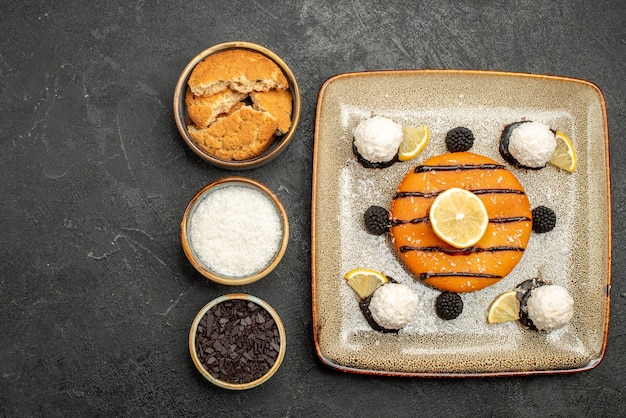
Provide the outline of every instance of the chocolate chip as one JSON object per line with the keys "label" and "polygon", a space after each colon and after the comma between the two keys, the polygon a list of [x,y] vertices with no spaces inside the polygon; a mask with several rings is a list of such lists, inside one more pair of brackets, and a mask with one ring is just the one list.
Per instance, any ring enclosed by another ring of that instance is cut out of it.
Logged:
{"label": "chocolate chip", "polygon": [[274,364],[280,350],[280,338],[278,328],[270,313],[255,303],[241,300],[227,300],[216,305],[210,309],[200,321],[196,333],[196,350],[199,360],[207,371],[216,378],[225,382],[239,384],[248,383],[258,379],[267,373]]}

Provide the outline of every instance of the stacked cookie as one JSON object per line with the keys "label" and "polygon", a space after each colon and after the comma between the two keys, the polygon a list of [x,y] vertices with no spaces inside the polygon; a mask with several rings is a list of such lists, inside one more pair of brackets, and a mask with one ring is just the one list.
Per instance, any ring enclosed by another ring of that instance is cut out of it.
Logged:
{"label": "stacked cookie", "polygon": [[222,160],[246,160],[260,155],[273,143],[276,136],[285,134],[291,126],[292,98],[287,79],[277,64],[262,54],[243,49],[231,49],[210,55],[196,66],[189,77],[185,99],[188,115],[188,131],[195,143],[211,155]]}

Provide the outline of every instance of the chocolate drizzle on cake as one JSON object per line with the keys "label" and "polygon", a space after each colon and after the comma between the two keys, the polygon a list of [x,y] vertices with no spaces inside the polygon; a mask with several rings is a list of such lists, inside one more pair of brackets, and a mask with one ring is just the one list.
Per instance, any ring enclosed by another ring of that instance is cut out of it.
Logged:
{"label": "chocolate drizzle on cake", "polygon": [[420,165],[415,168],[414,172],[417,174],[425,172],[440,171],[454,171],[477,170],[488,170],[505,169],[504,165],[498,164],[455,164],[453,165]]}
{"label": "chocolate drizzle on cake", "polygon": [[409,224],[429,223],[430,221],[428,216],[412,219],[408,220],[391,219],[390,224],[391,227]]}
{"label": "chocolate drizzle on cake", "polygon": [[[407,198],[414,197],[432,198],[437,196],[446,190],[440,190],[442,191],[430,192],[424,192],[410,191],[398,192],[394,195],[393,199]],[[525,194],[524,190],[512,189],[466,189],[469,191],[477,195],[492,194]]]}
{"label": "chocolate drizzle on cake", "polygon": [[[430,221],[428,216],[424,217],[416,218],[407,220],[392,219],[390,222],[390,227],[410,224],[429,223]],[[491,223],[508,223],[521,222],[532,221],[532,218],[519,216],[517,217],[512,217],[490,218],[489,221]]]}
{"label": "chocolate drizzle on cake", "polygon": [[445,272],[443,273],[423,273],[419,275],[420,280],[424,280],[432,278],[445,277],[468,277],[474,278],[497,279],[501,279],[503,276],[489,274],[485,273],[457,272]]}
{"label": "chocolate drizzle on cake", "polygon": [[519,251],[523,252],[525,249],[520,247],[506,246],[500,246],[484,248],[479,247],[457,248],[446,248],[438,246],[417,247],[409,246],[401,246],[399,250],[403,253],[411,251],[440,252],[449,255],[460,255],[465,256],[474,253],[492,252],[511,251]]}
{"label": "chocolate drizzle on cake", "polygon": [[532,219],[528,217],[519,216],[517,217],[510,217],[494,218],[490,218],[489,221],[491,223],[508,223],[519,222],[532,221]]}

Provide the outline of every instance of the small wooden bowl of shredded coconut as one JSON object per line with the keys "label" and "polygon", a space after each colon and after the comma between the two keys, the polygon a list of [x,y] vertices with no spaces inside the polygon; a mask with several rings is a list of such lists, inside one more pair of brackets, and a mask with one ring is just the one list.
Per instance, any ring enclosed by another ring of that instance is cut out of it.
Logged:
{"label": "small wooden bowl of shredded coconut", "polygon": [[287,247],[289,235],[288,217],[285,210],[278,198],[264,185],[256,181],[243,177],[232,176],[221,179],[209,184],[198,191],[188,204],[181,221],[181,239],[184,252],[188,259],[197,271],[207,278],[218,283],[228,285],[242,285],[254,282],[264,277],[272,271],[280,261]]}

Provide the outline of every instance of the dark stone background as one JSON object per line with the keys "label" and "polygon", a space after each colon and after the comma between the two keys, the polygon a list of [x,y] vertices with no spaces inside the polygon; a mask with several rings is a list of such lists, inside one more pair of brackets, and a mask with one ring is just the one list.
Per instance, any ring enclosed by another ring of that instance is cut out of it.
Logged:
{"label": "dark stone background", "polygon": [[[0,4],[0,319],[0,416],[331,416],[626,416],[626,249],[624,245],[626,91],[626,7],[622,0],[574,1],[439,0],[378,2],[373,0],[209,1],[25,1]],[[324,80],[337,73],[365,70],[417,68],[485,69],[561,75],[589,80],[600,86],[606,97],[611,138],[613,209],[613,279],[610,334],[605,360],[593,371],[569,375],[473,379],[417,379],[375,378],[339,373],[322,366],[315,354],[312,333],[310,278],[310,210],[312,151],[317,93]],[[250,392],[229,392],[205,383],[189,359],[186,337],[194,315],[208,300],[234,290],[205,280],[187,263],[179,242],[179,223],[184,207],[197,188],[230,173],[205,164],[186,147],[175,128],[171,99],[179,72],[194,55],[213,44],[243,39],[264,45],[282,56],[292,67],[302,88],[303,112],[296,139],[276,163],[243,174],[267,184],[283,201],[290,216],[292,237],[285,258],[273,274],[262,281],[236,289],[265,299],[282,315],[288,334],[288,351],[282,367],[270,381]]]}

